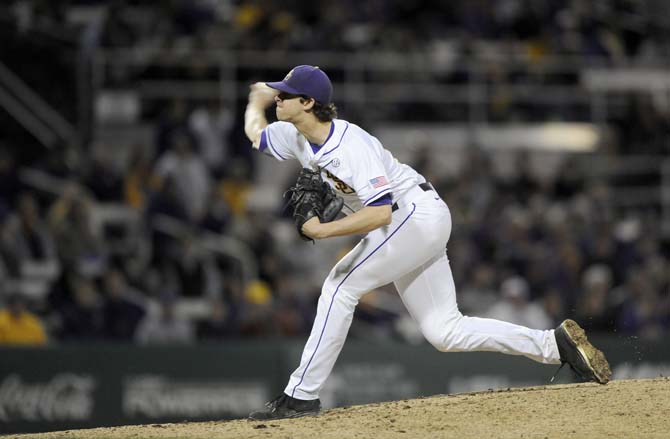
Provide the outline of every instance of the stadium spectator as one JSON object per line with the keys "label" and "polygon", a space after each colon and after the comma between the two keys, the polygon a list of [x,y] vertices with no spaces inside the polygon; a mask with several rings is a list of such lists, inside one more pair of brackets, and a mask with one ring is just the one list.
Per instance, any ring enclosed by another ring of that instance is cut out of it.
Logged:
{"label": "stadium spectator", "polygon": [[311,297],[308,293],[300,291],[300,280],[297,276],[293,277],[285,276],[277,276],[274,290],[276,303],[274,307],[273,320],[276,326],[275,333],[285,336],[294,336],[304,334],[310,330],[314,315],[314,302],[316,299],[316,295]]}
{"label": "stadium spectator", "polygon": [[63,193],[50,207],[49,216],[50,226],[55,238],[58,250],[58,255],[65,268],[87,276],[99,276],[107,269],[107,254],[99,233],[94,229],[91,216],[93,200],[87,195],[83,189],[76,184],[68,184]]}
{"label": "stadium spectator", "polygon": [[91,190],[92,194],[97,201],[104,202],[110,202],[121,201],[123,197],[123,177],[113,160],[112,145],[105,145],[92,152],[91,164],[88,167],[88,171],[84,179],[86,187]]}
{"label": "stadium spectator", "polygon": [[235,307],[230,305],[218,298],[214,298],[209,300],[209,308],[210,312],[208,317],[197,322],[196,329],[197,339],[201,341],[219,341],[227,338],[231,338],[236,336],[238,332],[237,325],[237,313]]}
{"label": "stadium spectator", "polygon": [[[552,323],[551,322],[552,327],[558,326],[566,317],[565,304],[560,291],[555,288],[550,288],[544,295],[542,300],[544,310]],[[581,323],[583,320],[580,320]]]}
{"label": "stadium spectator", "polygon": [[224,234],[227,230],[231,223],[232,215],[230,207],[226,201],[226,195],[221,184],[218,184],[211,192],[206,213],[200,224],[203,229],[215,233]]}
{"label": "stadium spectator", "polygon": [[266,283],[261,281],[252,281],[244,290],[243,298],[240,308],[240,335],[250,337],[260,337],[269,335],[274,333],[275,325],[273,318],[273,300],[270,289]]}
{"label": "stadium spectator", "polygon": [[123,341],[128,342],[133,340],[138,325],[145,313],[142,296],[137,292],[130,288],[126,281],[124,274],[117,270],[111,270],[104,274],[103,285],[104,298],[103,309],[103,326],[102,331],[103,335],[107,340],[114,341]]}
{"label": "stadium spectator", "polygon": [[211,179],[209,172],[201,158],[195,152],[190,138],[184,133],[180,132],[175,134],[172,139],[171,148],[158,158],[156,165],[155,172],[159,179],[159,188],[167,178],[174,179],[174,188],[180,205],[190,221],[196,224],[203,218],[206,212],[206,203],[210,196],[211,184]]}
{"label": "stadium spectator", "polygon": [[605,264],[596,264],[587,268],[582,275],[582,291],[577,306],[577,316],[583,327],[593,331],[611,332],[616,329],[617,311],[617,307],[613,300],[611,292],[612,286],[612,277],[611,270]]}
{"label": "stadium spectator", "polygon": [[152,193],[151,184],[152,170],[151,168],[152,164],[148,158],[146,153],[141,145],[137,145],[132,148],[133,153],[129,156],[127,169],[123,177],[124,199],[126,204],[143,213],[149,206]]}
{"label": "stadium spectator", "polygon": [[190,130],[194,135],[197,142],[199,154],[208,168],[212,176],[219,178],[225,174],[226,166],[229,166],[230,153],[229,149],[228,138],[234,122],[231,112],[226,108],[221,108],[217,101],[206,101],[205,103],[195,108],[188,119],[188,123]]}
{"label": "stadium spectator", "polygon": [[65,301],[58,309],[60,320],[58,335],[60,339],[70,341],[96,340],[102,338],[104,321],[102,298],[94,282],[90,279],[82,277],[78,277],[73,282],[72,300]]}
{"label": "stadium spectator", "polygon": [[496,271],[494,267],[486,263],[480,263],[471,269],[471,274],[461,290],[457,290],[457,294],[460,311],[466,315],[481,315],[487,310],[491,308],[498,299],[498,292],[496,288]]}
{"label": "stadium spectator", "polygon": [[189,112],[187,104],[183,99],[176,99],[171,101],[167,109],[162,112],[159,117],[156,124],[156,145],[155,154],[158,158],[172,148],[174,144],[174,137],[180,135],[186,136],[192,143],[194,140],[188,125]]}
{"label": "stadium spectator", "polygon": [[0,309],[0,345],[42,345],[46,344],[48,340],[46,332],[42,323],[38,317],[27,309],[27,299],[21,294],[15,293],[8,296],[6,300],[6,305],[4,309]]}
{"label": "stadium spectator", "polygon": [[152,192],[148,207],[148,216],[151,221],[160,216],[166,216],[176,220],[187,223],[189,219],[187,211],[183,205],[176,178],[169,174],[165,178],[161,179],[156,191]]}
{"label": "stadium spectator", "polygon": [[518,276],[514,276],[504,280],[501,286],[501,296],[503,300],[493,305],[484,315],[485,317],[500,320],[506,321],[535,329],[550,329],[554,327],[553,322],[541,305],[530,301],[529,286],[525,279]]}
{"label": "stadium spectator", "polygon": [[663,307],[657,290],[653,288],[649,278],[641,267],[630,270],[625,283],[618,289],[613,294],[624,299],[617,323],[617,330],[623,334],[632,335],[637,335],[645,339],[659,339],[667,330],[668,317],[667,310]]}
{"label": "stadium spectator", "polygon": [[168,294],[164,294],[159,300],[160,304],[160,309],[158,313],[147,313],[139,325],[134,339],[141,344],[189,343],[195,340],[195,333],[192,322],[178,315],[175,310],[175,298]]}
{"label": "stadium spectator", "polygon": [[164,266],[165,270],[173,271],[177,285],[174,289],[181,297],[200,297],[205,296],[214,297],[220,295],[222,288],[222,279],[215,265],[215,261],[211,253],[205,250],[192,234],[186,232],[179,240],[175,241],[176,248],[174,250],[173,257]]}
{"label": "stadium spectator", "polygon": [[43,218],[36,200],[33,194],[25,192],[19,195],[16,213],[11,215],[2,231],[1,242],[2,251],[10,265],[9,268],[15,276],[20,276],[26,264],[39,264],[46,268],[57,265],[57,250],[52,234]]}

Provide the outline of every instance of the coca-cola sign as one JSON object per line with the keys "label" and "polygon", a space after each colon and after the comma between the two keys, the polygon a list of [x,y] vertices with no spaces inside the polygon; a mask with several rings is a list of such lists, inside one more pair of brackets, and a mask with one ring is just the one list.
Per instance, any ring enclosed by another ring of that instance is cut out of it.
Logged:
{"label": "coca-cola sign", "polygon": [[62,373],[54,375],[49,381],[37,382],[25,382],[19,374],[12,374],[0,379],[0,421],[6,422],[15,421],[80,421],[89,419],[93,410],[94,404],[93,391],[96,385],[95,380],[92,376],[83,374]]}

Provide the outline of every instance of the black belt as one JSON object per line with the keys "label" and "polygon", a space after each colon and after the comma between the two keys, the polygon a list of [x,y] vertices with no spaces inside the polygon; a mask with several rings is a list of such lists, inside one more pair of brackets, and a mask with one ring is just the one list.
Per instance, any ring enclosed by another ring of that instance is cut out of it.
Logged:
{"label": "black belt", "polygon": [[[417,185],[424,191],[428,191],[433,190],[434,192],[434,189],[431,183],[427,182]],[[397,202],[392,204],[392,212],[393,212],[399,209],[399,206],[397,204]]]}

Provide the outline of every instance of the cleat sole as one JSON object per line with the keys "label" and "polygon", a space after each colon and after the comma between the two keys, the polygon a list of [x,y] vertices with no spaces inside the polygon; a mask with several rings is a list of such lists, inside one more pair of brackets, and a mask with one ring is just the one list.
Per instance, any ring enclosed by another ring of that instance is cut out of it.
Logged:
{"label": "cleat sole", "polygon": [[612,373],[609,365],[603,353],[592,345],[587,338],[584,330],[573,320],[566,320],[562,325],[571,341],[575,346],[582,358],[593,374],[596,381],[601,384],[605,384],[610,381]]}

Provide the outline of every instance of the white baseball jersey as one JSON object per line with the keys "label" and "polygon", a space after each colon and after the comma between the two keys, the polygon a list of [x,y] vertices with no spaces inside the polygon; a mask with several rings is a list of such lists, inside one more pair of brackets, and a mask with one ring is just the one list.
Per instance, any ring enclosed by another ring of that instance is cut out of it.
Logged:
{"label": "white baseball jersey", "polygon": [[317,167],[322,170],[322,177],[344,198],[345,204],[344,213],[349,214],[375,202],[387,194],[391,194],[396,199],[400,198],[407,190],[421,183],[426,179],[409,166],[399,163],[388,150],[384,149],[379,140],[356,125],[346,121],[337,119],[333,121],[331,132],[325,143],[316,151],[303,135],[289,122],[276,122],[269,125],[264,129],[261,137],[260,148],[265,153],[273,156],[279,160],[296,159],[304,166],[315,171]]}
{"label": "white baseball jersey", "polygon": [[457,307],[454,283],[445,250],[451,231],[451,217],[448,207],[431,186],[421,184],[426,180],[410,167],[397,162],[378,140],[357,126],[343,120],[334,120],[328,140],[319,148],[311,146],[292,124],[284,122],[272,123],[262,131],[260,149],[280,160],[297,159],[304,167],[321,168],[326,180],[344,197],[349,211],[353,212],[391,193],[398,208],[393,211],[390,224],[371,231],[345,256],[333,268],[324,283],[311,333],[303,351],[299,367],[293,372],[284,391],[289,396],[304,400],[318,399],[319,392],[330,373],[343,346],[359,299],[366,293],[387,283],[394,283],[404,304],[428,341],[441,351],[492,351],[525,356],[539,362],[555,364],[561,362],[553,330],[537,330],[496,320],[462,316]]}

